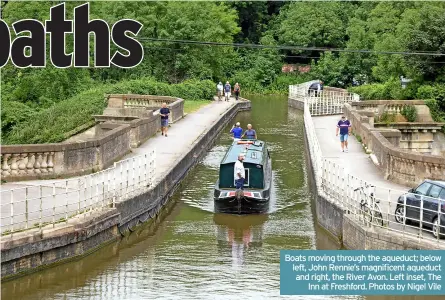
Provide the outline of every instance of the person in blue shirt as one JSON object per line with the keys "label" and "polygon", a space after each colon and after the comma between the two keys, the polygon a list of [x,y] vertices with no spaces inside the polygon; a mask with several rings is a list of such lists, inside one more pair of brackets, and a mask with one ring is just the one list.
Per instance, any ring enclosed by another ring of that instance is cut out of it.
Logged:
{"label": "person in blue shirt", "polygon": [[161,122],[161,132],[163,136],[164,134],[166,138],[169,124],[168,116],[169,118],[170,111],[165,102],[164,104],[163,102],[162,107],[160,110]]}
{"label": "person in blue shirt", "polygon": [[233,134],[233,137],[235,141],[241,139],[242,133],[243,133],[243,129],[240,127],[240,123],[238,122],[233,126],[230,132],[231,133]]}
{"label": "person in blue shirt", "polygon": [[257,137],[256,132],[253,128],[252,130],[252,125],[250,124],[247,125],[247,129],[244,133],[241,138],[247,137],[245,138],[248,139],[255,139],[256,141]]}
{"label": "person in blue shirt", "polygon": [[227,81],[224,87],[225,97],[225,101],[229,101],[229,99],[231,96],[231,86],[229,82]]}
{"label": "person in blue shirt", "polygon": [[350,121],[346,119],[345,115],[342,115],[341,120],[338,121],[336,132],[337,137],[340,131],[340,139],[342,152],[348,152],[348,137],[351,131],[351,126]]}

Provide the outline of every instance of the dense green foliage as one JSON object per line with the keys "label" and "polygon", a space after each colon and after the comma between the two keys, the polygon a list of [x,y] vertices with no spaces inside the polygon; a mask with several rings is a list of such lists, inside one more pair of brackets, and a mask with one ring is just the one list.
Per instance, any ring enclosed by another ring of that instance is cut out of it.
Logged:
{"label": "dense green foliage", "polygon": [[[33,113],[28,110],[22,110],[27,112],[26,117],[17,113],[23,104],[19,102],[2,102],[6,108],[7,106],[6,115],[16,116],[15,119],[11,117],[3,118],[3,114],[4,110],[2,108],[2,126],[15,126],[4,134],[2,144],[9,144],[44,143],[60,142],[67,138],[66,133],[74,130],[78,127],[92,120],[92,115],[102,114],[103,110],[106,105],[104,98],[104,94],[122,94],[127,93],[161,95],[170,95],[190,100],[210,99],[214,93],[214,83],[211,81],[200,81],[192,80],[177,84],[160,83],[148,78],[133,80],[125,80],[116,84],[103,84],[80,93],[68,99],[62,101],[46,109]],[[9,113],[12,108],[13,112]]]}
{"label": "dense green foliage", "polygon": [[[445,53],[445,2],[388,2],[354,1],[332,2],[297,2],[255,1],[213,2],[95,1],[90,3],[90,19],[100,18],[112,25],[118,20],[128,18],[137,20],[144,25],[138,37],[144,47],[145,55],[142,63],[133,69],[106,68],[60,69],[52,67],[49,61],[45,69],[17,69],[9,63],[2,70],[2,131],[6,142],[27,142],[60,140],[61,129],[51,131],[49,123],[37,121],[52,110],[59,109],[77,101],[83,104],[72,104],[72,110],[81,109],[88,101],[80,95],[107,87],[129,84],[130,80],[150,78],[151,86],[157,87],[154,93],[167,95],[172,92],[167,86],[192,79],[217,81],[239,82],[242,92],[265,93],[286,93],[289,85],[315,79],[322,79],[326,85],[348,88],[360,94],[363,99],[426,99],[436,121],[445,119],[445,57],[437,55],[420,55],[408,54],[414,52]],[[8,1],[2,2],[2,18],[9,24],[22,19],[31,18],[43,21],[49,19],[49,8],[57,3],[53,1]],[[31,118],[38,118],[34,121],[60,137],[32,138],[24,133],[25,128],[41,128],[28,125]],[[156,39],[205,41],[206,42],[257,44],[265,47],[221,46],[162,41]],[[287,75],[280,70],[284,63],[311,67],[308,73],[293,72]],[[214,86],[207,96],[188,95],[194,88],[182,90],[178,96],[191,99],[208,99],[215,90]],[[66,19],[73,19],[73,8],[85,2],[66,2]],[[64,130],[86,121],[87,108],[84,116],[71,122]],[[67,34],[67,54],[73,49],[73,36]],[[400,83],[401,75],[412,80],[404,90]],[[102,103],[103,94],[97,99],[90,99],[92,103]],[[405,52],[406,54],[380,53],[390,51]],[[94,38],[89,45],[94,52]],[[193,88],[201,84],[194,80]],[[99,106],[92,104],[94,113]]]}

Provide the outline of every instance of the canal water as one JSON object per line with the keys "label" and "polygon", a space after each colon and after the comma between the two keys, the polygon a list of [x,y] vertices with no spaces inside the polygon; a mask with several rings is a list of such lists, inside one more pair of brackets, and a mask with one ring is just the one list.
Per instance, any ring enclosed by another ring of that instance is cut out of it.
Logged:
{"label": "canal water", "polygon": [[[340,249],[314,222],[311,210],[311,196],[308,186],[305,163],[303,133],[303,112],[288,108],[286,96],[250,96],[253,103],[251,111],[239,113],[225,129],[209,152],[184,180],[161,215],[128,236],[104,247],[83,259],[64,264],[4,283],[1,288],[2,299],[95,299],[99,300],[132,299],[279,299],[279,250],[284,249]],[[219,163],[231,143],[229,132],[232,125],[239,120],[243,128],[250,122],[257,131],[258,138],[267,141],[271,152],[273,171],[273,184],[269,214],[262,215],[238,216],[213,213],[213,188],[218,176]],[[295,296],[291,299],[366,299],[362,297]],[[367,297],[374,300],[393,299],[417,299],[413,297]]]}

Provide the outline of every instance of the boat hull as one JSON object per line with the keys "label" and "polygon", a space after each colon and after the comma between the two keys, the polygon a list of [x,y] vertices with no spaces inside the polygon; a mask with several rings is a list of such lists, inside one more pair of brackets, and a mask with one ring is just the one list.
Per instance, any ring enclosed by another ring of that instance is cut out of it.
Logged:
{"label": "boat hull", "polygon": [[[215,212],[223,213],[242,214],[254,214],[267,213],[269,209],[269,199],[270,199],[268,190],[256,191],[244,190],[243,193],[244,195],[237,194],[237,191],[231,191],[215,189],[215,193],[214,202]],[[228,192],[235,195],[222,198],[219,197],[222,192]],[[246,196],[253,193],[261,195],[261,198],[256,197]]]}

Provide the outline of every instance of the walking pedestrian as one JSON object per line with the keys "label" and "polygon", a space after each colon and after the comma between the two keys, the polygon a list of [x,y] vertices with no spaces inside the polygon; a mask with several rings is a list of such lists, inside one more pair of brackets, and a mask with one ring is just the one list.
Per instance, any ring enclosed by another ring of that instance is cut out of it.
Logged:
{"label": "walking pedestrian", "polygon": [[347,120],[345,115],[342,115],[341,120],[338,121],[336,132],[337,137],[340,131],[340,139],[342,152],[348,152],[348,136],[350,135],[351,129],[351,125],[349,120]]}
{"label": "walking pedestrian", "polygon": [[242,140],[246,135],[246,139],[255,139],[255,140],[257,139],[257,135],[255,130],[253,128],[252,130],[252,125],[250,124],[247,125],[247,129],[244,133],[241,138]]}
{"label": "walking pedestrian", "polygon": [[231,86],[229,82],[230,81],[227,81],[224,87],[225,97],[225,101],[229,101],[229,99],[231,95]]}
{"label": "walking pedestrian", "polygon": [[238,159],[235,163],[234,169],[234,173],[235,185],[237,190],[244,190],[245,171],[243,163],[244,157],[244,155],[243,154],[239,154],[238,157]]}
{"label": "walking pedestrian", "polygon": [[169,120],[168,120],[170,112],[169,107],[168,109],[166,103],[163,103],[162,106],[161,110],[160,108],[161,124],[161,134],[166,136],[167,138],[167,133],[169,124]]}
{"label": "walking pedestrian", "polygon": [[223,82],[219,82],[217,86],[217,90],[218,100],[220,101],[222,100],[223,90],[224,87],[222,83]]}
{"label": "walking pedestrian", "polygon": [[240,126],[240,124],[238,121],[232,128],[230,132],[231,134],[232,132],[234,141],[241,139],[242,134],[243,130]]}
{"label": "walking pedestrian", "polygon": [[236,99],[237,102],[239,97],[240,91],[240,87],[238,83],[236,83],[234,87],[234,91]]}

